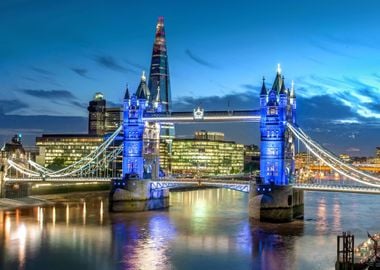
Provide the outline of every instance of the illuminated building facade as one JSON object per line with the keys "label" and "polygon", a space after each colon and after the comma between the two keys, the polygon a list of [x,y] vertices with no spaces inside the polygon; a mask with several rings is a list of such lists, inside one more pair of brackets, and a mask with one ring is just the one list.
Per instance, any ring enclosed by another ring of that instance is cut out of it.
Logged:
{"label": "illuminated building facade", "polygon": [[267,91],[264,78],[260,94],[260,107],[261,115],[260,126],[261,142],[260,147],[261,151],[260,170],[260,175],[261,179],[264,184],[287,185],[291,182],[294,176],[295,168],[294,154],[295,152],[293,136],[287,130],[286,123],[289,122],[295,124],[296,118],[295,112],[296,110],[296,98],[293,84],[290,92],[285,86],[284,77],[281,77],[281,71],[279,66],[271,91]]}
{"label": "illuminated building facade", "polygon": [[251,173],[256,170],[259,170],[260,162],[260,151],[258,146],[253,144],[251,145],[245,145],[244,148],[244,172]]}
{"label": "illuminated building facade", "polygon": [[88,134],[93,135],[103,135],[105,131],[105,119],[106,105],[106,101],[102,93],[98,92],[99,93],[96,93],[93,100],[89,102],[88,110],[89,114],[88,123]]}
{"label": "illuminated building facade", "polygon": [[71,164],[92,152],[95,148],[103,142],[103,137],[98,135],[76,134],[43,134],[42,136],[36,138],[36,145],[39,149],[39,154],[36,158],[36,162],[44,166],[48,166],[59,159],[63,161],[63,165],[66,166]]}
{"label": "illuminated building facade", "polygon": [[[172,143],[172,153],[170,157],[160,156],[162,162],[161,167],[166,171],[170,167],[172,173],[175,174],[208,175],[217,175],[234,174],[242,172],[244,164],[244,146],[241,144],[237,144],[234,142],[221,140],[219,139],[224,138],[224,134],[219,132],[211,132],[201,131],[195,133],[195,137],[192,139],[174,139]],[[161,154],[166,155],[165,147],[162,147]]]}
{"label": "illuminated building facade", "polygon": [[196,131],[194,135],[194,139],[201,140],[205,140],[220,141],[224,141],[224,133],[220,132],[208,132],[204,130],[200,130],[202,131]]}
{"label": "illuminated building facade", "polygon": [[119,127],[122,122],[122,107],[114,107],[108,108],[106,107],[107,103],[102,93],[99,92],[95,94],[94,99],[89,102],[88,110],[89,114],[88,119],[88,134],[93,135],[104,135],[108,133],[112,133]]}
{"label": "illuminated building facade", "polygon": [[105,113],[105,129],[104,127],[105,134],[112,133],[121,125],[123,117],[122,107],[113,107],[109,108],[106,108]]}

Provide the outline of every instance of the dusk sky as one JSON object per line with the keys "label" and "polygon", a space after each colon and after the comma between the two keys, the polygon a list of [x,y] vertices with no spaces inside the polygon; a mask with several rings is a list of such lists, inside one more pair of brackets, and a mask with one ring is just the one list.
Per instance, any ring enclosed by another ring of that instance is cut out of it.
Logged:
{"label": "dusk sky", "polygon": [[[164,16],[174,110],[190,110],[199,105],[207,109],[226,109],[229,101],[231,107],[237,109],[254,109],[258,107],[258,92],[264,75],[267,79],[267,86],[270,87],[275,75],[277,63],[281,63],[283,74],[288,85],[294,80],[298,105],[298,122],[312,137],[337,153],[345,152],[352,155],[373,155],[375,146],[379,146],[380,122],[380,29],[380,2],[375,0],[317,1],[299,1],[295,0],[279,1],[133,1],[55,1],[1,0],[0,6],[0,135],[2,140],[7,140],[15,132],[22,132],[33,142],[31,138],[44,132],[86,132],[87,103],[97,91],[103,92],[110,105],[121,104],[125,85],[128,81],[131,91],[136,89],[142,70],[149,71],[149,67],[157,16]],[[226,138],[245,143],[258,143],[259,132],[256,124],[244,123],[202,126],[206,129],[226,131]],[[195,129],[202,127],[187,126],[178,127],[178,135],[190,134]]]}

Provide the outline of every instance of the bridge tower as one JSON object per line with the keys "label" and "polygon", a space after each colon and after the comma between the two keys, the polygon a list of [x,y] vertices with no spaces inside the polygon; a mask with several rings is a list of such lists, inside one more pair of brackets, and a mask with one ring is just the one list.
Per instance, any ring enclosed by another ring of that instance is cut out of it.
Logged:
{"label": "bridge tower", "polygon": [[260,94],[260,134],[261,138],[260,149],[260,176],[257,182],[252,185],[250,199],[250,216],[254,218],[266,221],[273,221],[277,222],[290,221],[295,217],[303,215],[303,192],[294,190],[290,185],[293,180],[295,172],[295,156],[294,139],[287,127],[288,122],[295,124],[296,104],[296,98],[293,84],[290,92],[285,86],[285,80],[281,73],[280,65],[278,66],[277,73],[273,84],[269,92],[266,87],[264,78]]}
{"label": "bridge tower", "polygon": [[262,92],[260,96],[261,102],[261,113],[260,128],[261,142],[260,147],[261,151],[260,168],[260,176],[264,184],[287,185],[288,181],[285,171],[284,153],[285,145],[286,113],[287,97],[284,88],[283,78],[282,78],[279,70],[278,69],[272,88],[266,96],[266,102],[264,102],[264,94],[266,91],[265,83],[263,81]]}
{"label": "bridge tower", "polygon": [[152,172],[148,167],[150,166],[144,155],[144,133],[146,128],[151,128],[144,122],[143,117],[146,112],[152,110],[150,101],[149,103],[150,92],[146,82],[145,72],[143,72],[140,83],[135,94],[130,95],[128,87],[127,87],[124,98],[123,111],[123,154],[122,169],[123,177],[120,179],[113,179],[109,198],[110,202],[109,206],[111,211],[119,212],[142,211],[157,209],[168,207],[169,199],[168,201],[169,194],[168,190],[152,190],[151,185]]}
{"label": "bridge tower", "polygon": [[143,179],[144,175],[143,141],[144,127],[143,116],[149,95],[149,91],[146,85],[146,80],[144,72],[135,95],[130,96],[128,87],[127,87],[124,98],[123,111],[123,159],[122,166],[123,178],[127,175],[133,175],[139,179]]}

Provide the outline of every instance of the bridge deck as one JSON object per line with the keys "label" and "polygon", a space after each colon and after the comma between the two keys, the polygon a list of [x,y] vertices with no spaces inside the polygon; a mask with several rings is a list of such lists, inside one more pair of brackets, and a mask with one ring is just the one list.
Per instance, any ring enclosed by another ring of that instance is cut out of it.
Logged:
{"label": "bridge deck", "polygon": [[[174,187],[194,185],[214,186],[227,188],[244,192],[249,192],[250,188],[250,181],[244,180],[235,180],[233,179],[229,180],[223,179],[201,178],[200,179],[186,178],[177,179],[173,178],[169,178],[165,179],[161,179],[152,181],[152,188],[157,189],[172,188]],[[380,188],[363,186],[347,185],[343,185],[316,183],[311,184],[305,183],[295,183],[291,185],[296,189],[308,191],[344,192],[347,193],[380,194]],[[29,183],[52,183],[56,184],[63,183],[79,183],[102,182],[110,182],[111,178],[92,178],[51,178],[47,179],[37,178],[20,178],[6,179],[5,183],[31,182]]]}

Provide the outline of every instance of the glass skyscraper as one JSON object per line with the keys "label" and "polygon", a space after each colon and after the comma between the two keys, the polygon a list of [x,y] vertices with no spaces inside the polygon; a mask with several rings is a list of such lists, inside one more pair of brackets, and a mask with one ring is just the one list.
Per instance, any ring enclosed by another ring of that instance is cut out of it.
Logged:
{"label": "glass skyscraper", "polygon": [[171,112],[171,94],[170,87],[169,70],[166,43],[164,24],[164,18],[159,16],[156,28],[155,39],[153,47],[150,70],[150,74],[148,83],[148,87],[151,93],[150,98],[150,102],[160,101],[162,104],[162,111],[167,112]]}
{"label": "glass skyscraper", "polygon": [[[164,17],[159,17],[156,27],[155,38],[153,46],[149,79],[148,83],[148,87],[150,91],[150,95],[149,100],[151,104],[159,102],[162,103],[161,112],[171,113],[171,98],[170,81],[168,60],[164,24]],[[175,136],[175,128],[173,123],[162,123],[160,126],[160,144],[165,145],[165,151],[170,157],[172,152],[172,141]]]}

